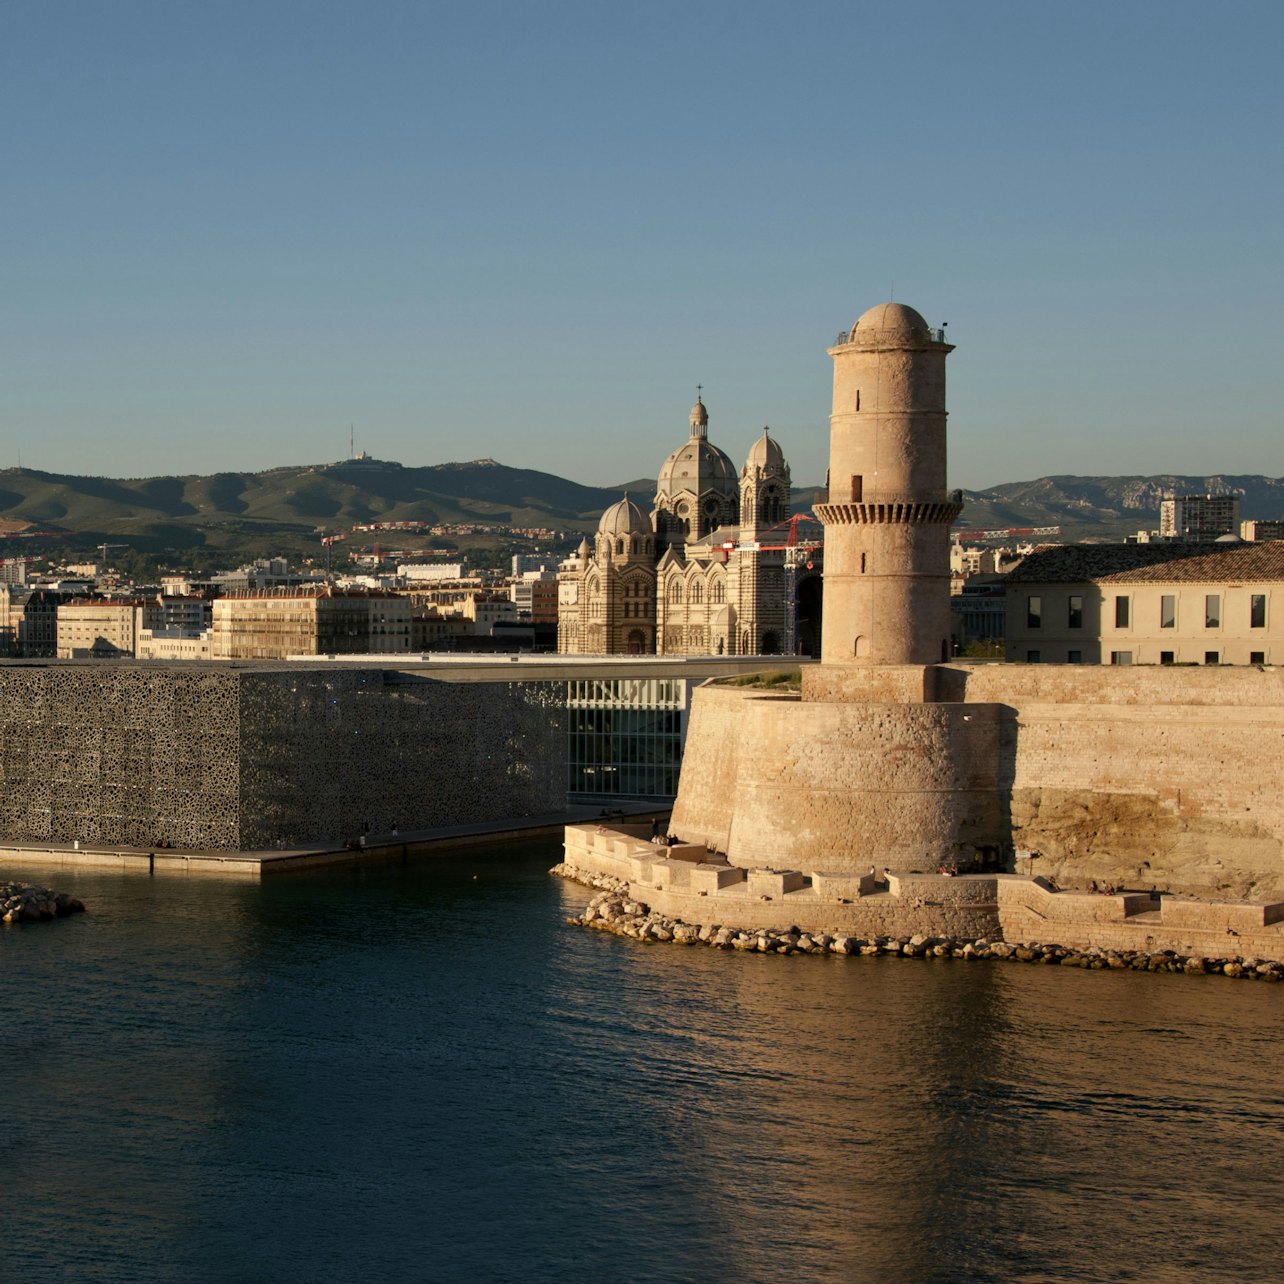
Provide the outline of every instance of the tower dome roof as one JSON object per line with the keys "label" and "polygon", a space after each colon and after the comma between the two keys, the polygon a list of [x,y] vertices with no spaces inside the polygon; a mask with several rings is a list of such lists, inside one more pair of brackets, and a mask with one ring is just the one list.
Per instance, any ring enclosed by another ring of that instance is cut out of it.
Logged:
{"label": "tower dome roof", "polygon": [[787,466],[782,449],[776,441],[770,437],[768,428],[764,427],[763,434],[751,447],[745,467],[750,470],[757,469],[765,471],[781,471]]}
{"label": "tower dome roof", "polygon": [[861,315],[851,330],[851,340],[857,340],[862,333],[879,332],[885,336],[923,341],[931,341],[931,332],[927,322],[915,309],[901,303],[889,302],[871,308]]}
{"label": "tower dome roof", "polygon": [[707,428],[708,420],[708,413],[702,401],[702,396],[698,393],[696,401],[690,412],[690,423],[693,430]]}
{"label": "tower dome roof", "polygon": [[598,534],[615,535],[651,534],[650,520],[638,505],[626,496],[603,513],[598,525]]}

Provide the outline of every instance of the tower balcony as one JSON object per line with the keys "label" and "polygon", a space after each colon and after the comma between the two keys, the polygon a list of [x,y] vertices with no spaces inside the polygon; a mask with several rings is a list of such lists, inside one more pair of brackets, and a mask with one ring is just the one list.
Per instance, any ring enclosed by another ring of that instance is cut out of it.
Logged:
{"label": "tower balcony", "polygon": [[905,524],[950,524],[958,518],[963,508],[961,491],[954,491],[938,500],[925,500],[921,497],[880,494],[859,502],[827,503],[814,506],[814,514],[824,525]]}

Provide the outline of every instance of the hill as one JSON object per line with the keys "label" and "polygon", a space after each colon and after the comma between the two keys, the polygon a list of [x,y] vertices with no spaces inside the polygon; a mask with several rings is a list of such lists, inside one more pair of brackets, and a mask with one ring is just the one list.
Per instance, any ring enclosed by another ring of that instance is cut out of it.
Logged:
{"label": "hill", "polygon": [[[490,459],[416,467],[362,458],[329,465],[282,467],[262,472],[118,479],[55,474],[14,468],[0,471],[0,538],[7,549],[87,548],[107,540],[139,551],[189,560],[198,549],[229,558],[277,552],[315,554],[320,531],[342,532],[359,523],[412,521],[441,526],[547,527],[575,533],[592,532],[602,511],[625,491],[649,499],[654,482],[644,478],[612,487],[591,487],[540,471],[512,468]],[[1244,518],[1284,515],[1284,479],[1255,476],[1159,476],[1143,477],[1046,477],[966,493],[962,529],[1061,525],[1066,539],[1116,538],[1158,525],[1159,500],[1166,494],[1228,491],[1241,494]],[[795,508],[805,511],[820,498],[816,486],[795,489]],[[56,539],[17,538],[23,532],[48,531]],[[468,546],[468,540],[453,536],[437,545]]]}
{"label": "hill", "polygon": [[1030,481],[1003,484],[981,491],[965,492],[965,507],[960,526],[975,529],[1061,525],[1065,540],[1120,539],[1141,529],[1158,529],[1160,500],[1171,494],[1233,493],[1241,496],[1241,514],[1244,519],[1277,518],[1284,514],[1284,479],[1255,475],[1156,475],[1115,477],[1047,476]]}

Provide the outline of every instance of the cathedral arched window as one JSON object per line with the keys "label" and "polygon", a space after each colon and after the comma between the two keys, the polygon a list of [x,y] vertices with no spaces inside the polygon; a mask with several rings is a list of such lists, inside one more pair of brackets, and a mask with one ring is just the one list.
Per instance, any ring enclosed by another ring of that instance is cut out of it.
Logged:
{"label": "cathedral arched window", "polygon": [[681,580],[675,579],[670,583],[669,596],[669,602],[675,604],[681,604],[683,600],[683,586]]}
{"label": "cathedral arched window", "polygon": [[689,601],[693,604],[699,604],[703,602],[703,584],[699,581],[693,581],[690,587],[690,594]]}
{"label": "cathedral arched window", "polygon": [[725,583],[720,579],[714,581],[711,587],[711,602],[715,605],[721,605],[725,603]]}
{"label": "cathedral arched window", "polygon": [[626,544],[624,540],[620,539],[617,546],[617,551],[619,555],[624,555],[626,550]]}

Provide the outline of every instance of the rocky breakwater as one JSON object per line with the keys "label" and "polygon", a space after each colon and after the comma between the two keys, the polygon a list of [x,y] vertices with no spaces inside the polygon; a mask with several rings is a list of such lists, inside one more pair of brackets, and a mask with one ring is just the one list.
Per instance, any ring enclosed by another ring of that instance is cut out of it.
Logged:
{"label": "rocky breakwater", "polygon": [[1284,982],[1284,963],[1253,958],[1213,958],[1180,955],[1172,951],[1147,952],[1091,948],[1079,949],[1044,943],[1013,943],[985,938],[969,940],[946,936],[874,937],[866,939],[850,934],[809,933],[793,928],[785,930],[736,929],[715,924],[692,924],[651,912],[649,906],[631,897],[627,883],[602,875],[588,874],[560,864],[550,872],[600,889],[578,916],[568,918],[566,923],[644,941],[667,942],[765,954],[824,954],[977,961],[987,960],[1068,967],[1101,971],[1136,971],[1210,975],[1267,982]]}
{"label": "rocky breakwater", "polygon": [[45,921],[68,916],[85,911],[85,906],[80,900],[65,893],[59,893],[47,888],[12,882],[0,883],[0,922],[7,923]]}

